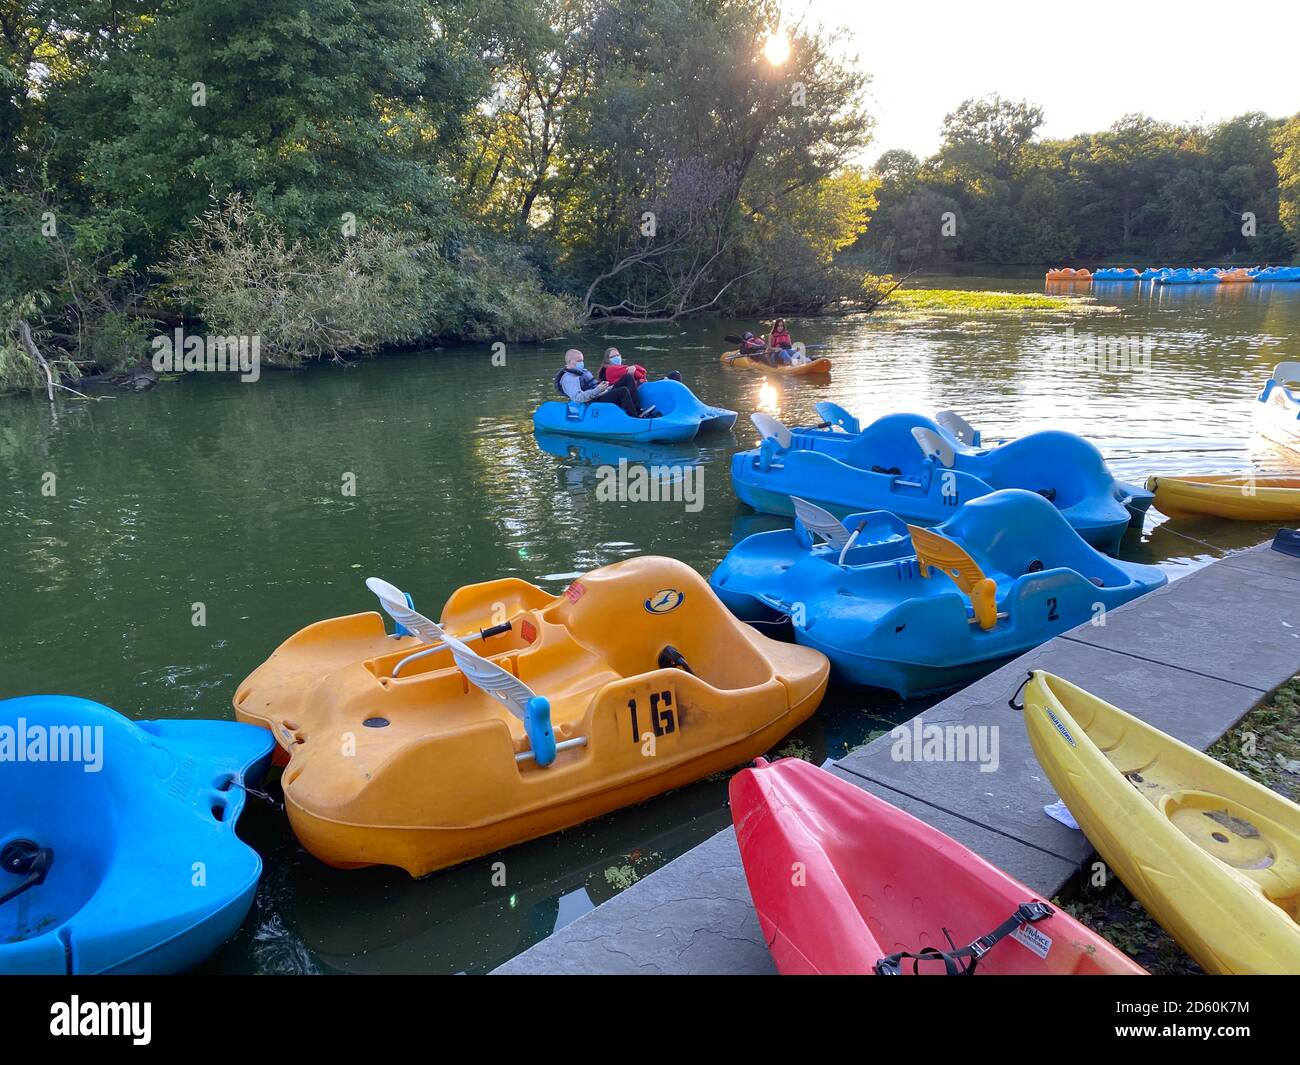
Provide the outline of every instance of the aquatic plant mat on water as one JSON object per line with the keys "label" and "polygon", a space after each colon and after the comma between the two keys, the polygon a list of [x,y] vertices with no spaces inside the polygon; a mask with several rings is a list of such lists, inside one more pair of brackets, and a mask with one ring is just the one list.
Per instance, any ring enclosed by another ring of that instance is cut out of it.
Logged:
{"label": "aquatic plant mat on water", "polygon": [[[1111,871],[1107,869],[1096,855],[1053,901],[1156,975],[1202,974],[1202,970],[1151,917]],[[1207,751],[1210,756],[1294,801],[1300,796],[1300,675],[1280,687],[1271,698],[1257,706]],[[1104,871],[1104,886],[1096,886]]]}
{"label": "aquatic plant mat on water", "polygon": [[1121,313],[1118,307],[1099,303],[1092,296],[964,290],[906,288],[895,291],[876,312],[877,316],[904,316],[909,317],[947,314],[1005,316],[1052,316],[1105,315]]}

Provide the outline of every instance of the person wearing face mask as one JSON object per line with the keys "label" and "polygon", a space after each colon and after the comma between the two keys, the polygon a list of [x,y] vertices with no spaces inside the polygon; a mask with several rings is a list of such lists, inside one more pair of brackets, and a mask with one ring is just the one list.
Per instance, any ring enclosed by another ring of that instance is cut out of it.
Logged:
{"label": "person wearing face mask", "polygon": [[638,364],[625,364],[618,348],[612,347],[606,350],[603,362],[597,373],[598,380],[605,381],[612,385],[617,384],[626,375],[630,373],[638,386],[646,382],[648,375],[646,369]]}
{"label": "person wearing face mask", "polygon": [[554,381],[556,389],[572,403],[579,404],[593,402],[612,403],[618,406],[631,417],[654,417],[659,413],[653,405],[642,408],[638,397],[636,375],[623,372],[615,383],[598,379],[586,369],[583,353],[577,349],[570,349],[565,353],[564,366],[556,375]]}

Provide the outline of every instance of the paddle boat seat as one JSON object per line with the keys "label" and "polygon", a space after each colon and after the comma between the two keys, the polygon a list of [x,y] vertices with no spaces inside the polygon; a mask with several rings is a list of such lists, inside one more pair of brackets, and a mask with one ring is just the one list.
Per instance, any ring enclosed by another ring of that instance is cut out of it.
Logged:
{"label": "paddle boat seat", "polygon": [[985,630],[993,628],[999,617],[996,600],[998,581],[987,576],[961,545],[938,533],[915,526],[908,526],[922,578],[929,578],[935,569],[947,576],[970,598],[974,620]]}
{"label": "paddle boat seat", "polygon": [[1294,451],[1300,451],[1300,384],[1300,363],[1289,361],[1277,364],[1256,399],[1255,416],[1255,425],[1261,435],[1272,442]]}

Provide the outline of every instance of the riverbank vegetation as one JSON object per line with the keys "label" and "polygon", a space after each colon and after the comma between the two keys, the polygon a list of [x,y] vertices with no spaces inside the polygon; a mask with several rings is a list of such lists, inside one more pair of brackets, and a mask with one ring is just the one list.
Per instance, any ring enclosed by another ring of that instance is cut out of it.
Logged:
{"label": "riverbank vegetation", "polygon": [[835,303],[869,306],[880,291],[865,269],[838,258],[863,232],[874,204],[874,182],[853,166],[871,133],[863,102],[867,80],[831,33],[808,29],[793,37],[788,61],[773,65],[759,49],[780,18],[773,0],[417,0],[161,0],[40,0],[0,11],[0,388],[121,370],[147,354],[149,334],[180,326],[261,337],[264,362],[286,365],[434,338],[516,341],[549,337],[599,322],[663,321],[703,311],[737,314],[813,312]]}
{"label": "riverbank vegetation", "polygon": [[1300,114],[1282,121],[1254,112],[1218,124],[1179,126],[1137,114],[1125,116],[1105,131],[1061,139],[1037,139],[1045,112],[1031,103],[992,97],[964,102],[944,120],[942,147],[925,161],[906,151],[887,151],[874,163],[878,208],[862,244],[883,268],[904,270],[955,263],[1181,265],[1227,261],[1254,263],[1291,261],[1300,246]]}
{"label": "riverbank vegetation", "polygon": [[[839,33],[800,22],[778,62],[762,52],[781,20],[777,0],[318,0],[38,0],[0,5],[0,388],[52,387],[83,373],[117,374],[148,356],[150,336],[177,328],[260,338],[263,362],[284,366],[440,339],[513,342],[546,338],[602,324],[672,321],[700,312],[750,318],[875,308],[892,289],[886,274],[952,262],[1189,261],[1207,257],[1290,258],[1300,237],[1300,120],[1249,115],[1211,127],[1178,127],[1131,115],[1107,131],[1063,140],[1036,140],[1043,113],[1028,103],[968,99],[945,120],[943,148],[928,161],[894,150],[864,169],[873,122],[865,107],[869,79]],[[1245,211],[1255,214],[1255,236],[1240,233]]]}

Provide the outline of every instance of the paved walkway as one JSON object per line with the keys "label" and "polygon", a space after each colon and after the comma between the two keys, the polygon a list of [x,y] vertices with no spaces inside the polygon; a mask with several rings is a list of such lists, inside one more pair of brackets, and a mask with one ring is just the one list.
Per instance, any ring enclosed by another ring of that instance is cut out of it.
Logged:
{"label": "paved walkway", "polygon": [[[999,770],[981,773],[978,763],[894,762],[887,734],[828,767],[839,776],[890,801],[944,831],[1050,898],[1093,852],[1083,835],[1046,817],[1042,807],[1055,798],[1034,757],[1020,714],[1007,704],[1030,668],[1049,669],[1200,749],[1211,745],[1269,692],[1300,671],[1300,561],[1260,546],[1223,559],[1110,613],[1104,627],[1082,626],[1032,651],[926,711],[924,723],[1000,726]],[[497,973],[564,973],[753,974],[775,972],[753,911],[733,831],[723,831],[497,969]]]}

